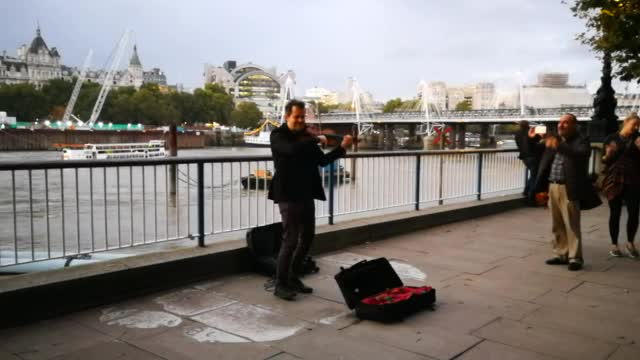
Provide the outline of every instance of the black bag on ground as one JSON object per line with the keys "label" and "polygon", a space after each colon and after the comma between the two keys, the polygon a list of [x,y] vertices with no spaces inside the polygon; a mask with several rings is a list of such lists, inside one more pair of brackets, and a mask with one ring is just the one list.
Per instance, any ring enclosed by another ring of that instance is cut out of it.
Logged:
{"label": "black bag on ground", "polygon": [[[403,287],[403,283],[386,258],[380,258],[372,260],[364,260],[347,269],[341,268],[341,272],[334,276],[349,309],[355,309],[357,318],[385,322],[392,322],[399,321],[410,315],[423,309],[432,307],[436,300],[436,290],[431,288],[422,294],[414,294],[407,299],[398,302],[383,304],[366,304],[362,300],[379,294],[387,290]],[[406,287],[412,289],[417,289],[413,287]]]}
{"label": "black bag on ground", "polygon": [[[282,239],[283,227],[282,222],[251,228],[247,233],[246,238],[248,247],[253,259],[253,269],[257,272],[272,277],[276,275],[277,259]],[[308,256],[303,262],[302,275],[319,272],[319,269],[314,261]]]}

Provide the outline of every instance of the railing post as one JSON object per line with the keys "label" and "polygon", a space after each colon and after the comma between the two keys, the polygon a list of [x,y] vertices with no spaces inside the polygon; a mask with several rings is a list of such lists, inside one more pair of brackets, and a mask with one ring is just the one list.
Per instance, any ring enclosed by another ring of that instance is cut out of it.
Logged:
{"label": "railing post", "polygon": [[483,153],[479,151],[478,156],[478,168],[477,175],[478,173],[477,190],[477,200],[481,200],[482,186],[482,179],[483,159]]}
{"label": "railing post", "polygon": [[334,223],[334,175],[335,167],[334,162],[331,162],[329,166],[329,197],[328,202],[329,200],[329,215],[328,219],[329,225],[333,225]]}
{"label": "railing post", "polygon": [[420,155],[416,155],[416,166],[415,187],[415,210],[418,211],[420,207],[420,183],[421,175],[420,177],[421,171],[421,157]]}
{"label": "railing post", "polygon": [[441,154],[437,156],[439,156],[439,166],[439,205],[443,205],[443,166],[444,160],[443,156],[445,156]]}
{"label": "railing post", "polygon": [[198,199],[197,206],[198,236],[198,247],[205,247],[204,234],[205,230],[204,219],[205,214],[204,213],[205,204],[204,195],[204,162],[197,162],[197,195]]}

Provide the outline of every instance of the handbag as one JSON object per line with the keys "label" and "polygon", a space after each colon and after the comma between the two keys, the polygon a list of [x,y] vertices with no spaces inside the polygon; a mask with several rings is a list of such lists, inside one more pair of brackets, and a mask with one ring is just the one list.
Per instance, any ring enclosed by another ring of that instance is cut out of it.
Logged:
{"label": "handbag", "polygon": [[624,168],[619,162],[623,155],[629,151],[630,151],[633,141],[625,141],[622,152],[617,155],[616,161],[607,166],[598,176],[596,183],[596,189],[604,195],[609,201],[621,194],[624,183]]}

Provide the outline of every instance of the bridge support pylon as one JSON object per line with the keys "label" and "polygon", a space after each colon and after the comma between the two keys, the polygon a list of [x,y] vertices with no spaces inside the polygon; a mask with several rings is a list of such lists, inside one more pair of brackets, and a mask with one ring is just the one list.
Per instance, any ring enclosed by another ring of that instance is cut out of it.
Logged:
{"label": "bridge support pylon", "polygon": [[466,124],[462,123],[459,123],[455,125],[456,141],[456,148],[459,149],[464,149],[466,146]]}

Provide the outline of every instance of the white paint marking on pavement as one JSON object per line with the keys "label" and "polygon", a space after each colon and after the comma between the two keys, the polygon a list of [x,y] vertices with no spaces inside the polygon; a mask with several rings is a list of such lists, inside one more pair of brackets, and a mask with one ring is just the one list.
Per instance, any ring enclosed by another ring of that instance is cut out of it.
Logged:
{"label": "white paint marking on pavement", "polygon": [[245,343],[250,341],[248,340],[216,329],[204,326],[190,326],[184,329],[185,336],[189,337],[201,343],[205,342],[214,343]]}
{"label": "white paint marking on pavement", "polygon": [[[320,258],[321,261],[325,261],[345,268],[350,267],[363,260],[373,260],[373,257],[352,253],[345,252]],[[390,263],[393,268],[401,279],[409,279],[421,281],[426,281],[428,275],[412,265],[392,260]]]}
{"label": "white paint marking on pavement", "polygon": [[102,322],[108,322],[120,318],[127,317],[139,310],[133,309],[118,309],[114,307],[110,307],[102,310],[102,316],[98,319]]}
{"label": "white paint marking on pavement", "polygon": [[333,316],[326,317],[322,319],[318,320],[318,323],[325,325],[330,325],[334,324],[339,321],[352,315],[352,313],[350,312],[342,312],[344,313],[340,313]]}
{"label": "white paint marking on pavement", "polygon": [[126,317],[107,322],[108,325],[117,325],[135,329],[152,329],[162,327],[174,327],[180,324],[183,320],[179,317],[165,312],[157,311],[140,311]]}
{"label": "white paint marking on pavement", "polygon": [[299,331],[305,328],[306,323],[286,317],[265,309],[252,305],[240,303],[236,303],[225,307],[211,311],[192,317],[192,319],[202,323],[222,330],[229,333],[234,334],[259,342],[274,341],[283,339],[294,335]]}
{"label": "white paint marking on pavement", "polygon": [[213,293],[195,289],[186,289],[184,290],[170,293],[154,299],[155,302],[162,305],[164,310],[181,316],[191,316],[200,313],[212,310],[235,303],[236,301],[213,294]]}

